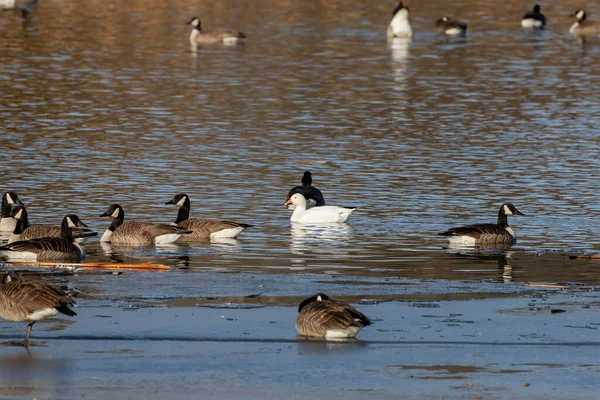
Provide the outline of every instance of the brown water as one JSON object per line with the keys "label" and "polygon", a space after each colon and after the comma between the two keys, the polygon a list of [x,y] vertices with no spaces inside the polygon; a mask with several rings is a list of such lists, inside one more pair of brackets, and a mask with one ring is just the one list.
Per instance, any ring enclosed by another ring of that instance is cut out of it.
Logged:
{"label": "brown water", "polygon": [[[111,203],[121,203],[128,219],[169,222],[175,219],[177,209],[163,204],[179,191],[190,194],[193,215],[229,219],[255,225],[235,241],[157,248],[102,248],[96,239],[87,243],[88,261],[154,261],[178,268],[166,274],[82,275],[66,278],[83,293],[80,314],[104,301],[111,305],[150,301],[184,307],[202,303],[244,302],[243,296],[260,295],[256,302],[288,306],[319,289],[355,301],[361,298],[401,299],[517,295],[525,291],[521,282],[576,282],[598,286],[600,279],[596,262],[567,259],[566,252],[600,250],[599,160],[600,142],[600,45],[580,46],[568,32],[576,6],[566,3],[542,5],[550,25],[535,35],[521,31],[519,20],[533,4],[511,0],[500,3],[424,1],[411,3],[414,40],[386,42],[385,32],[393,2],[302,1],[298,2],[229,0],[214,2],[125,1],[121,2],[40,0],[41,4],[26,22],[13,12],[0,13],[0,128],[1,190],[15,189],[27,206],[32,223],[58,223],[66,212],[75,212],[88,224],[102,232],[110,222],[98,217]],[[360,205],[347,225],[331,227],[290,227],[290,212],[283,207],[285,195],[308,169],[330,205]],[[511,250],[449,250],[437,232],[469,222],[495,222],[498,208],[505,201],[512,201],[526,216],[509,219],[520,240]],[[229,27],[244,31],[250,37],[244,46],[189,49],[187,19],[198,14],[206,28]],[[469,23],[466,39],[449,39],[433,34],[433,21],[445,13]],[[600,7],[587,3],[589,15],[600,15]],[[435,280],[423,289],[419,280]]]}

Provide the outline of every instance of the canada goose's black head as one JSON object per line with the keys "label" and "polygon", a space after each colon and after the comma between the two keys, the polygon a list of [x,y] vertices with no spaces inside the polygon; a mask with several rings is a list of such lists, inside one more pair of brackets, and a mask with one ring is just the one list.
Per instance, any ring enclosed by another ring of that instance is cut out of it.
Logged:
{"label": "canada goose's black head", "polygon": [[535,13],[539,13],[541,12],[541,8],[539,4],[536,4],[533,9],[534,14]]}
{"label": "canada goose's black head", "polygon": [[302,180],[302,185],[305,186],[311,186],[312,184],[312,175],[310,171],[305,171]]}
{"label": "canada goose's black head", "polygon": [[63,223],[66,223],[69,228],[73,228],[79,226],[87,227],[87,225],[80,220],[78,216],[73,214],[69,214],[64,217]]}
{"label": "canada goose's black head", "polygon": [[400,1],[398,5],[395,8],[392,13],[392,17],[396,15],[400,10],[407,10],[405,11],[408,15],[409,11],[409,8],[405,6],[404,5],[402,1]]}
{"label": "canada goose's black head", "polygon": [[517,210],[515,206],[511,203],[507,203],[509,202],[502,204],[501,211],[506,215],[519,215],[523,216],[524,214]]}
{"label": "canada goose's black head", "polygon": [[2,283],[5,284],[9,283],[15,280],[20,279],[20,275],[15,271],[13,271],[11,270],[4,274],[2,278]]}
{"label": "canada goose's black head", "polygon": [[23,219],[27,219],[27,212],[24,206],[20,205],[13,205],[11,213],[11,217],[16,221]]}
{"label": "canada goose's black head", "polygon": [[582,9],[578,9],[572,16],[573,16],[578,19],[579,22],[584,21],[587,17],[586,11]]}
{"label": "canada goose's black head", "polygon": [[192,25],[194,29],[201,30],[201,22],[199,18],[198,17],[193,17],[188,23],[188,24]]}
{"label": "canada goose's black head", "polygon": [[165,203],[166,204],[172,204],[176,205],[180,207],[183,207],[187,200],[188,204],[189,202],[189,197],[184,193],[177,193],[173,198],[173,199]]}
{"label": "canada goose's black head", "polygon": [[330,300],[330,298],[326,295],[322,293],[318,293],[311,297],[306,299],[300,303],[298,310],[299,313],[302,309],[309,304],[314,302],[321,301]]}
{"label": "canada goose's black head", "polygon": [[111,218],[116,219],[124,219],[124,211],[120,205],[118,204],[113,204],[108,208],[106,212],[100,215],[100,217],[110,216]]}

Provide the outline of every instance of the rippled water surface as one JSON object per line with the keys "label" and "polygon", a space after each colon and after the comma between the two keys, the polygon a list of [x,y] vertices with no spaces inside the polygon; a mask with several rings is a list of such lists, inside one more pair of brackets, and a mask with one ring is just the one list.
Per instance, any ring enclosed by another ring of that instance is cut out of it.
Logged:
{"label": "rippled water surface", "polygon": [[[171,222],[178,210],[163,204],[179,191],[190,194],[193,215],[235,220],[255,225],[234,241],[162,248],[102,248],[96,239],[86,245],[89,261],[144,259],[187,268],[185,276],[173,271],[171,279],[201,286],[202,275],[190,280],[189,273],[211,271],[300,276],[310,274],[370,278],[506,279],[506,264],[513,266],[508,279],[528,281],[578,281],[599,284],[596,263],[570,261],[560,253],[564,250],[597,250],[600,245],[599,159],[600,143],[600,46],[590,43],[582,47],[568,34],[570,6],[558,3],[546,11],[550,26],[538,35],[521,32],[518,19],[532,6],[522,2],[416,2],[412,3],[414,40],[386,42],[385,31],[392,5],[377,0],[359,4],[334,1],[276,2],[191,1],[176,5],[166,1],[132,1],[120,2],[43,0],[27,22],[11,11],[0,14],[0,123],[2,171],[1,188],[16,190],[27,205],[32,222],[57,223],[67,211],[77,213],[85,222],[101,231],[110,223],[98,217],[111,203],[121,203],[128,219]],[[512,201],[526,216],[509,219],[520,240],[511,252],[450,251],[435,233],[458,224],[495,221],[498,208],[505,201]],[[288,189],[299,184],[304,170],[311,170],[329,205],[359,205],[348,225],[329,227],[292,227],[283,202]],[[250,40],[243,46],[189,49],[187,20],[197,13],[206,27],[232,27],[245,32]],[[470,24],[467,38],[450,40],[434,34],[432,23],[441,13],[455,15]],[[302,284],[302,293],[291,281],[287,295],[301,296],[317,287]],[[598,5],[588,4],[590,14],[600,14]],[[235,295],[235,284],[224,294]]]}

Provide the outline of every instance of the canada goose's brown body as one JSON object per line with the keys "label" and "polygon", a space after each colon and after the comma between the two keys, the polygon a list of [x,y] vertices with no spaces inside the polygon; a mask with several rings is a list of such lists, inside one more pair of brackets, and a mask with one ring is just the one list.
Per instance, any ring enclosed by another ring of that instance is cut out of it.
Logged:
{"label": "canada goose's brown body", "polygon": [[125,214],[121,206],[117,204],[112,204],[102,216],[109,216],[113,218],[113,221],[103,235],[100,241],[118,245],[145,246],[172,244],[179,240],[182,236],[191,232],[177,226],[166,224],[138,223],[124,223]]}
{"label": "canada goose's brown body", "polygon": [[77,314],[68,307],[75,303],[69,294],[55,287],[39,281],[26,280],[17,275],[14,270],[4,275],[0,287],[0,317],[9,321],[19,322],[30,321],[27,327],[27,332],[23,344],[24,346],[28,346],[28,340],[34,323],[45,318],[58,314],[59,312],[69,316],[74,316]]}
{"label": "canada goose's brown body", "polygon": [[[13,207],[12,215],[16,222],[16,226],[7,243],[12,243],[18,241],[24,241],[48,237],[61,237],[61,227],[52,225],[38,224],[30,225],[28,218],[27,212],[24,206],[17,205]],[[71,228],[71,230],[73,237],[76,241],[82,241],[90,237],[97,236],[97,232],[82,228]]]}
{"label": "canada goose's brown body", "polygon": [[484,224],[475,224],[452,228],[444,232],[439,233],[438,235],[447,236],[451,244],[458,245],[472,246],[479,245],[512,245],[516,243],[516,236],[513,230],[508,226],[508,215],[523,215],[512,203],[505,203],[500,208],[498,214],[498,222],[495,224],[490,223]]}
{"label": "canada goose's brown body", "polygon": [[71,214],[64,217],[61,226],[61,237],[47,237],[23,241],[16,241],[0,247],[0,253],[7,257],[9,261],[57,262],[81,262],[85,256],[83,248],[76,243],[73,237],[72,228],[78,226],[87,226],[75,215]]}
{"label": "canada goose's brown body", "polygon": [[253,225],[239,223],[231,221],[224,221],[201,218],[189,218],[191,203],[188,195],[184,193],[178,193],[169,201],[164,204],[173,204],[179,206],[178,216],[174,224],[183,229],[192,232],[182,237],[181,241],[189,242],[205,240],[209,238],[235,238],[244,230]]}
{"label": "canada goose's brown body", "polygon": [[190,35],[190,42],[192,45],[215,44],[219,43],[230,44],[234,44],[244,42],[247,36],[242,32],[231,30],[221,30],[203,31],[201,25],[201,21],[196,17],[195,17],[188,23],[194,27]]}
{"label": "canada goose's brown body", "polygon": [[350,305],[333,300],[324,294],[317,294],[303,301],[298,308],[298,315],[296,321],[296,327],[299,333],[304,336],[328,338],[350,338],[355,336],[363,327],[371,324],[370,319]]}

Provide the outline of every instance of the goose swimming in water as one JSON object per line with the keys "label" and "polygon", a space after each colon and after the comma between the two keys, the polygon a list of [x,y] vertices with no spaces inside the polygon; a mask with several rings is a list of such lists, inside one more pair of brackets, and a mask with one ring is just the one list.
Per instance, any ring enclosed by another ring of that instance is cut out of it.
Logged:
{"label": "goose swimming in water", "polygon": [[243,231],[248,228],[252,227],[252,225],[239,223],[230,221],[223,221],[201,218],[189,218],[190,208],[191,203],[188,195],[184,193],[178,193],[172,199],[164,204],[173,204],[179,206],[179,210],[175,225],[185,230],[191,231],[191,233],[182,237],[180,241],[196,241],[209,238],[217,239],[218,238],[235,238]]}
{"label": "goose swimming in water", "polygon": [[387,35],[388,39],[395,38],[411,38],[413,34],[410,22],[410,12],[408,8],[404,6],[402,0],[395,8],[392,13],[392,19],[388,27],[387,31]]}
{"label": "goose swimming in water", "polygon": [[246,37],[245,33],[229,30],[222,30],[206,31],[202,30],[200,18],[194,17],[188,22],[193,28],[189,39],[192,46],[198,45],[222,43],[225,44],[237,44],[245,41]]}
{"label": "goose swimming in water", "polygon": [[295,209],[291,217],[291,222],[312,223],[345,223],[356,208],[349,208],[333,206],[323,206],[307,209],[307,203],[305,198],[302,194],[296,193],[283,205],[288,206],[291,204],[295,205]]}
{"label": "goose swimming in water", "polygon": [[452,245],[476,246],[477,245],[512,245],[516,243],[517,238],[513,230],[509,227],[507,215],[523,215],[512,203],[504,203],[500,208],[498,214],[498,220],[496,224],[491,223],[475,224],[452,228],[444,232],[438,233],[438,235],[446,236]]}
{"label": "goose swimming in water", "polygon": [[72,228],[79,226],[87,227],[76,215],[71,214],[64,216],[61,226],[61,237],[47,237],[22,241],[16,241],[0,247],[0,255],[4,256],[10,261],[56,262],[81,262],[86,255],[82,247],[76,243],[73,237]]}
{"label": "goose swimming in water", "polygon": [[101,217],[108,216],[114,219],[101,238],[101,242],[109,242],[114,245],[149,246],[171,244],[175,243],[181,236],[192,232],[174,225],[164,224],[142,223],[132,222],[124,223],[125,214],[123,208],[118,204],[113,204],[108,208],[106,212],[100,215]]}
{"label": "goose swimming in water", "polygon": [[304,336],[328,338],[353,338],[362,328],[371,324],[370,319],[350,305],[333,300],[324,294],[319,293],[301,302],[298,309],[298,313],[296,321],[296,328],[300,334]]}

